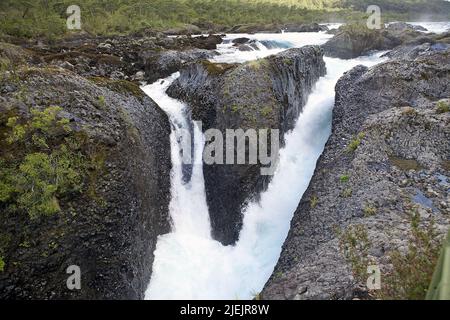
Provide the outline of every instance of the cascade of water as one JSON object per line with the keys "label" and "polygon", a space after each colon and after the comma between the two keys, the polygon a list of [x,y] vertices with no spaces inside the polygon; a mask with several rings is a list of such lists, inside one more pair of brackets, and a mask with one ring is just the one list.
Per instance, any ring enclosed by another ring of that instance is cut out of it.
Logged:
{"label": "cascade of water", "polygon": [[[146,299],[248,299],[261,290],[273,270],[288,232],[291,218],[313,174],[317,160],[322,152],[331,130],[331,117],[334,100],[334,86],[343,73],[360,64],[371,66],[383,61],[379,53],[368,57],[362,57],[351,60],[325,58],[328,73],[318,81],[305,106],[293,131],[287,134],[285,148],[280,151],[280,160],[278,168],[267,191],[262,194],[259,202],[250,204],[244,213],[244,223],[239,240],[235,246],[224,246],[211,238],[209,215],[206,203],[202,165],[203,137],[198,127],[192,125],[184,104],[167,96],[165,92],[169,85],[177,78],[178,74],[143,88],[146,93],[169,115],[172,124],[171,145],[173,167],[171,180],[172,186],[172,197],[170,212],[173,222],[173,229],[171,233],[162,236],[158,239],[151,281],[146,293]],[[181,162],[180,130],[192,126],[194,133],[194,163],[190,180],[184,181],[182,165],[177,165]],[[239,62],[259,58],[258,51],[250,52],[229,51],[229,47],[220,50],[224,62]],[[324,40],[324,33],[309,35],[307,44],[304,39],[293,43],[297,46],[308,44],[321,44]],[[287,36],[285,40],[293,42],[293,34],[284,33],[275,37]],[[265,39],[271,35],[253,35]]]}

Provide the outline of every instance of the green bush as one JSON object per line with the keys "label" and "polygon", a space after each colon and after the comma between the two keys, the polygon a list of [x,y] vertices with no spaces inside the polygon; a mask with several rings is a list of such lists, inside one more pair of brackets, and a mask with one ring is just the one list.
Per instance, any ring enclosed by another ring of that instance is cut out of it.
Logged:
{"label": "green bush", "polygon": [[68,119],[59,116],[62,109],[58,107],[48,107],[42,111],[32,108],[30,119],[24,120],[14,116],[8,118],[6,125],[6,138],[8,151],[14,153],[14,158],[0,157],[0,202],[8,204],[10,210],[21,210],[27,213],[33,219],[43,215],[50,215],[60,212],[59,199],[82,190],[88,163],[81,151],[75,135],[68,123]]}
{"label": "green bush", "polygon": [[[202,26],[216,25],[228,27],[245,24],[256,24],[265,25],[285,23],[302,23],[321,22],[335,20],[354,21],[364,19],[366,9],[369,4],[366,0],[343,1],[331,0],[220,0],[117,0],[102,1],[90,0],[79,0],[75,3],[71,0],[1,0],[0,5],[0,33],[26,38],[41,37],[56,39],[68,33],[66,26],[66,8],[73,4],[80,5],[83,30],[96,35],[123,34],[150,28],[158,30],[180,27],[191,24]],[[448,17],[448,4],[434,0],[427,0],[404,1],[391,0],[383,4],[383,17],[408,19],[411,13],[421,13],[428,12],[441,15],[443,20]],[[393,1],[397,2],[396,6],[391,5]]]}
{"label": "green bush", "polygon": [[391,272],[385,276],[383,288],[378,294],[381,299],[419,300],[423,300],[426,296],[439,256],[442,244],[433,221],[425,224],[421,222],[419,213],[414,213],[412,217],[409,242],[407,252],[402,252],[395,250],[390,254],[390,258],[393,268]]}
{"label": "green bush", "polygon": [[[375,292],[371,292],[372,298],[392,300],[423,300],[426,296],[439,256],[442,242],[439,237],[433,221],[426,223],[422,222],[419,214],[415,212],[411,217],[410,232],[410,237],[408,241],[408,246],[405,252],[394,250],[387,254],[388,260],[392,266],[383,277],[381,289]],[[362,225],[349,226],[344,232],[338,232],[339,240],[339,247],[346,260],[350,265],[355,278],[360,284],[365,285],[367,278],[367,267],[375,262],[370,261],[369,256],[369,250],[372,245],[369,239],[367,226]]]}

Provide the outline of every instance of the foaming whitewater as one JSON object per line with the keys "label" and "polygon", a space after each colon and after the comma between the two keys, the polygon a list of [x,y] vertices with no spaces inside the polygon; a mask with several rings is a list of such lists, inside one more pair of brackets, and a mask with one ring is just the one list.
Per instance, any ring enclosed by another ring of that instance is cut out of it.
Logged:
{"label": "foaming whitewater", "polygon": [[[202,165],[204,140],[203,134],[195,123],[192,123],[189,118],[186,105],[179,101],[170,97],[165,93],[168,87],[179,77],[180,73],[176,73],[166,79],[158,81],[152,85],[147,86],[143,88],[144,92],[154,100],[168,114],[171,124],[172,131],[170,136],[172,169],[171,176],[171,191],[170,214],[172,221],[172,229],[174,233],[190,235],[194,229],[200,237],[211,238],[209,216],[206,202],[203,172]],[[190,180],[186,182],[184,178],[183,155],[183,138],[186,138],[186,132],[193,133],[193,137],[194,145],[192,155],[192,171],[190,176]]]}
{"label": "foaming whitewater", "polygon": [[[322,45],[334,36],[323,32],[318,33],[290,33],[268,34],[232,34],[226,35],[222,44],[218,46],[219,55],[210,60],[213,62],[222,63],[241,63],[262,58],[282,52],[289,48],[300,47],[311,44]],[[232,41],[238,38],[247,38],[254,42],[258,49],[251,51],[240,51],[233,47]]]}
{"label": "foaming whitewater", "polygon": [[[188,116],[187,108],[183,103],[167,96],[166,90],[179,75],[178,73],[143,88],[146,93],[169,115],[172,126],[171,147],[173,167],[171,177],[172,198],[170,208],[173,227],[171,233],[159,237],[155,253],[152,277],[146,293],[146,299],[252,299],[263,287],[273,270],[281,251],[282,245],[287,235],[292,217],[304,192],[314,172],[317,161],[331,132],[331,117],[335,94],[334,90],[336,82],[344,72],[359,64],[371,66],[382,61],[380,54],[352,60],[325,58],[328,73],[317,82],[294,129],[286,135],[286,146],[280,152],[280,162],[268,190],[261,195],[260,203],[251,203],[244,213],[244,224],[236,246],[225,246],[211,238],[211,230],[204,186],[203,171],[201,160],[204,143],[203,136],[198,127],[192,123]],[[186,182],[183,178],[183,167],[179,164],[181,160],[180,135],[185,128],[193,128],[194,136],[194,153],[195,162],[190,180]],[[251,35],[260,40],[272,40],[289,42],[295,47],[310,44],[322,44],[331,36],[321,33],[302,34]],[[261,51],[244,52],[232,51],[228,44],[219,49],[222,55],[214,60],[225,62],[241,62],[261,58]],[[283,51],[280,49],[267,49],[263,56]],[[233,35],[227,37],[234,38],[243,35]]]}

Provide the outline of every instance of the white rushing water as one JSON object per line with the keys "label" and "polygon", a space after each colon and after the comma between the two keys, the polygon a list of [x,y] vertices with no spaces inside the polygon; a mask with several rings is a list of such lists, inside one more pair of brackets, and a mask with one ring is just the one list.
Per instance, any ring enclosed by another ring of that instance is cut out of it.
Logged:
{"label": "white rushing water", "polygon": [[[293,214],[313,174],[318,159],[331,132],[331,118],[335,92],[335,84],[342,74],[358,64],[371,66],[381,62],[380,53],[372,56],[349,60],[326,58],[327,75],[319,80],[309,97],[308,101],[293,131],[286,135],[286,146],[280,152],[280,163],[267,191],[262,194],[260,202],[250,204],[244,213],[244,223],[239,240],[235,246],[225,246],[212,239],[208,208],[207,209],[202,166],[201,162],[204,140],[199,128],[193,125],[195,162],[190,182],[184,183],[182,168],[179,164],[173,166],[171,179],[172,197],[170,209],[173,225],[172,232],[159,237],[155,254],[152,277],[146,293],[146,299],[250,299],[261,290],[272,272],[280,254],[282,245],[287,235]],[[168,78],[142,88],[169,115],[172,125],[171,143],[172,161],[175,165],[180,162],[179,132],[192,126],[186,114],[187,106],[180,102],[167,96],[165,92],[168,87],[180,74],[177,73]],[[321,33],[297,34],[291,33],[271,35],[266,34],[250,35],[255,40],[272,40],[289,42],[294,46],[301,46],[307,44],[321,44],[331,36]],[[223,45],[219,51],[223,54],[214,60],[225,62],[242,62],[258,58],[282,51],[277,49],[246,52],[232,51],[229,45]],[[228,35],[227,39],[240,37],[243,35]]]}

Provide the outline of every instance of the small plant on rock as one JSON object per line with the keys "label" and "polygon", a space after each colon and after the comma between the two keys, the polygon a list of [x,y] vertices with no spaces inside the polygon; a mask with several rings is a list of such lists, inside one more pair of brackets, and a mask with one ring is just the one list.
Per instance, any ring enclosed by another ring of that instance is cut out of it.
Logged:
{"label": "small plant on rock", "polygon": [[312,196],[312,197],[310,201],[310,205],[311,209],[312,209],[316,208],[319,202],[319,200],[317,196],[316,195]]}
{"label": "small plant on rock", "polygon": [[339,247],[345,258],[351,266],[353,274],[356,280],[363,283],[367,277],[367,268],[370,262],[368,256],[369,251],[371,244],[369,240],[367,228],[362,225],[354,225],[348,227],[344,232],[339,233]]}
{"label": "small plant on rock", "polygon": [[450,106],[448,102],[443,101],[439,101],[437,104],[437,112],[438,114],[442,114],[445,113],[450,112]]}
{"label": "small plant on rock", "polygon": [[377,209],[374,205],[370,204],[366,204],[363,209],[364,215],[365,217],[369,217],[373,216],[377,214]]}
{"label": "small plant on rock", "polygon": [[341,194],[342,197],[344,198],[348,198],[352,197],[353,193],[353,190],[350,188],[348,188],[344,190],[343,191]]}
{"label": "small plant on rock", "polygon": [[365,138],[365,134],[363,133],[359,133],[350,143],[347,148],[347,151],[350,152],[355,152],[361,144],[362,140]]}

